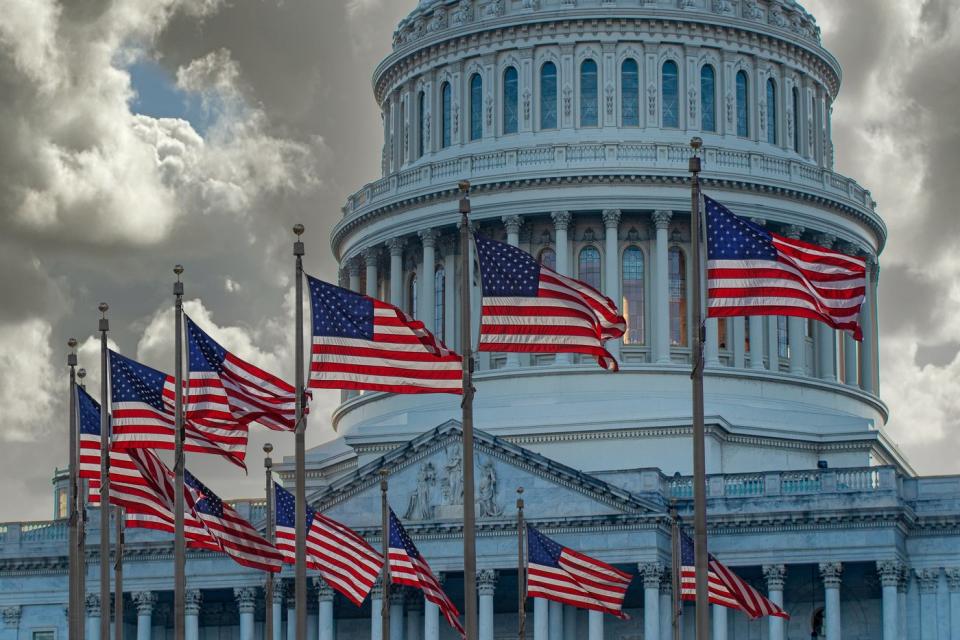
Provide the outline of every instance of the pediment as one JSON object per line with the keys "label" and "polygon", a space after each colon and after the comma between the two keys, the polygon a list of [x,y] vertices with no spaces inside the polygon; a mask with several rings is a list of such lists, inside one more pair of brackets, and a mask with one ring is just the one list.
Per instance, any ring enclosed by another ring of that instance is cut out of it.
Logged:
{"label": "pediment", "polygon": [[[388,500],[391,507],[403,521],[413,524],[457,527],[462,520],[462,429],[457,421],[451,421],[410,441],[310,497],[312,506],[356,528],[375,528],[380,524],[382,471],[387,470]],[[532,520],[574,519],[663,512],[661,505],[484,432],[476,431],[474,437],[475,459],[476,512],[478,527],[499,527],[516,520],[517,488],[522,486],[526,517]]]}

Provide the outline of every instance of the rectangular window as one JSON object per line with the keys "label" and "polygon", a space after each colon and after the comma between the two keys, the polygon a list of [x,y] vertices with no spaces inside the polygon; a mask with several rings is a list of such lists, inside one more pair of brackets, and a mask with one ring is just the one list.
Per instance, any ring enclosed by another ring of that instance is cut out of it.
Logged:
{"label": "rectangular window", "polygon": [[34,631],[32,634],[32,640],[55,640],[55,631],[49,630],[45,631]]}

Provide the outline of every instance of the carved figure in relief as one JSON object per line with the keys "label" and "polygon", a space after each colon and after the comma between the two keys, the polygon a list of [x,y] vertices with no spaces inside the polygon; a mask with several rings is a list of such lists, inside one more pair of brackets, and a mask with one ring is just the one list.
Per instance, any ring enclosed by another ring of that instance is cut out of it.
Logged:
{"label": "carved figure in relief", "polygon": [[727,122],[731,125],[733,124],[734,110],[734,97],[732,92],[728,92],[725,97],[726,105]]}
{"label": "carved figure in relief", "polygon": [[502,505],[498,504],[497,494],[498,492],[498,481],[495,466],[492,460],[488,460],[481,466],[480,473],[480,479],[478,503],[478,515],[481,517],[498,517],[502,515],[504,510]]}
{"label": "carved figure in relief", "polygon": [[572,113],[572,87],[566,85],[563,90],[564,100],[564,113],[565,117],[569,118]]}
{"label": "carved figure in relief", "polygon": [[730,15],[734,13],[734,9],[733,4],[731,0],[714,0],[713,5],[714,11],[721,14]]}
{"label": "carved figure in relief", "polygon": [[655,85],[651,83],[647,88],[648,100],[648,107],[649,115],[652,119],[656,116],[657,98],[657,90]]}
{"label": "carved figure in relief", "polygon": [[472,0],[461,0],[459,4],[452,14],[451,20],[453,25],[462,25],[471,22],[474,17],[474,12],[472,2]]}
{"label": "carved figure in relief", "polygon": [[606,104],[606,113],[608,117],[612,117],[614,114],[614,104],[615,90],[612,85],[608,85],[605,90]]}
{"label": "carved figure in relief", "polygon": [[757,0],[743,0],[744,16],[749,19],[759,20],[763,18],[763,11],[759,6]]}
{"label": "carved figure in relief", "polygon": [[521,7],[523,9],[533,11],[539,10],[540,6],[540,0],[523,0]]}
{"label": "carved figure in relief", "polygon": [[695,87],[692,86],[688,88],[688,98],[689,116],[692,121],[696,118],[697,110],[697,91]]}
{"label": "carved figure in relief", "polygon": [[460,447],[457,444],[447,448],[447,460],[444,466],[446,476],[441,483],[444,499],[444,503],[448,505],[463,505],[463,481],[462,458]]}
{"label": "carved figure in relief", "polygon": [[769,23],[781,28],[785,28],[788,26],[788,22],[786,18],[783,14],[779,9],[773,8],[770,13]]}
{"label": "carved figure in relief", "polygon": [[446,27],[446,13],[442,8],[438,8],[435,12],[431,20],[428,25],[427,30],[429,32],[435,32],[441,30]]}
{"label": "carved figure in relief", "polygon": [[531,103],[531,95],[530,90],[526,89],[523,94],[523,117],[525,122],[530,121]]}
{"label": "carved figure in relief", "polygon": [[503,0],[493,0],[484,7],[483,17],[488,18],[500,17],[504,15],[505,11]]}
{"label": "carved figure in relief", "polygon": [[409,520],[428,520],[433,519],[432,490],[436,483],[436,471],[434,466],[430,461],[420,465],[417,480],[417,486],[409,498],[408,507],[403,518]]}

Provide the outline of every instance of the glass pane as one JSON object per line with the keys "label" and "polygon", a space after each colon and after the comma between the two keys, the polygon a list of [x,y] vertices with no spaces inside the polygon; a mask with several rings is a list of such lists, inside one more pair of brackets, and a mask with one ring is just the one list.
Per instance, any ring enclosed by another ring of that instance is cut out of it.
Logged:
{"label": "glass pane", "polygon": [[417,285],[417,274],[414,272],[410,277],[408,284],[408,293],[407,297],[408,305],[407,312],[410,316],[415,317],[418,315],[417,310],[418,306]]}
{"label": "glass pane", "polygon": [[621,81],[622,101],[621,106],[622,122],[623,126],[639,126],[639,74],[638,65],[636,61],[632,59],[628,59],[623,62],[621,72]]}
{"label": "glass pane", "polygon": [[452,140],[451,129],[451,88],[449,83],[445,83],[442,88],[442,146],[445,148],[450,146]]}
{"label": "glass pane", "polygon": [[479,74],[474,74],[471,79],[470,86],[470,140],[476,140],[482,137],[483,133],[483,125],[482,121],[483,113],[483,95],[482,80]]}
{"label": "glass pane", "polygon": [[503,130],[504,134],[511,134],[518,132],[518,75],[517,70],[513,67],[508,67],[504,73],[503,118]]}
{"label": "glass pane", "polygon": [[627,330],[623,340],[627,344],[645,344],[645,331],[644,314],[645,310],[644,269],[644,257],[642,251],[636,247],[629,247],[624,252],[622,260],[622,310],[627,322]]}
{"label": "glass pane", "polygon": [[794,148],[795,152],[800,153],[801,149],[800,140],[800,95],[799,90],[795,87],[793,90],[793,120],[794,126],[793,130],[794,140]]}
{"label": "glass pane", "polygon": [[556,254],[554,250],[550,248],[546,248],[540,251],[538,258],[540,264],[552,270],[556,270]]}
{"label": "glass pane", "polygon": [[728,337],[728,322],[726,318],[717,318],[718,328],[718,348],[721,350],[729,350]]}
{"label": "glass pane", "polygon": [[663,126],[674,128],[679,127],[679,86],[678,67],[676,63],[672,61],[668,61],[663,65],[662,74],[662,114]]}
{"label": "glass pane", "polygon": [[781,316],[777,316],[778,353],[779,357],[784,358],[789,357],[789,333],[788,328],[789,326],[787,317]]}
{"label": "glass pane", "polygon": [[715,72],[713,66],[705,65],[701,71],[701,128],[705,131],[716,132],[716,97]]}
{"label": "glass pane", "polygon": [[778,140],[778,133],[777,128],[778,124],[777,119],[776,87],[774,82],[771,78],[767,83],[766,101],[767,103],[767,141],[771,144],[777,144]]}
{"label": "glass pane", "polygon": [[747,74],[743,71],[739,71],[736,77],[737,123],[737,135],[743,137],[749,137],[749,118],[747,98],[748,97],[747,82]]}
{"label": "glass pane", "polygon": [[541,69],[541,89],[540,129],[555,129],[558,125],[558,117],[557,106],[558,102],[557,89],[557,69],[553,62],[547,62]]}
{"label": "glass pane", "polygon": [[672,346],[687,346],[688,342],[687,335],[687,307],[685,257],[682,251],[676,247],[669,249],[669,278],[670,300],[670,320],[671,342]]}
{"label": "glass pane", "polygon": [[601,277],[600,254],[596,248],[592,247],[587,247],[582,249],[579,256],[578,275],[579,280],[588,284],[599,290],[601,286]]}
{"label": "glass pane", "polygon": [[418,128],[419,132],[418,143],[418,157],[422,157],[426,150],[426,115],[425,94],[421,91],[418,95]]}
{"label": "glass pane", "polygon": [[445,302],[445,271],[442,266],[438,266],[435,271],[434,292],[434,334],[441,340],[445,340],[445,310],[446,306]]}
{"label": "glass pane", "polygon": [[580,93],[580,127],[598,126],[598,82],[597,65],[595,61],[591,60],[586,60],[581,64]]}

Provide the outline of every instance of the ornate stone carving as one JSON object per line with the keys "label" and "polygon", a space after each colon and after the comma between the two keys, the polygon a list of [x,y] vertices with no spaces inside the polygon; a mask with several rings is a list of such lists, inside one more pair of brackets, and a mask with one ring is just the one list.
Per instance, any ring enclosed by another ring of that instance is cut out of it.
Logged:
{"label": "ornate stone carving", "polygon": [[93,594],[88,594],[85,599],[86,613],[88,617],[100,617],[101,613],[100,599],[99,595]]}
{"label": "ornate stone carving", "polygon": [[750,221],[755,224],[762,227],[766,226],[767,222],[765,219],[759,218],[751,218]]}
{"label": "ornate stone carving", "polygon": [[381,577],[377,579],[372,588],[370,594],[371,599],[382,600],[384,592],[383,579]]}
{"label": "ornate stone carving", "polygon": [[621,209],[608,209],[602,211],[602,218],[606,229],[616,229],[619,225],[622,215]]}
{"label": "ornate stone carving", "polygon": [[766,105],[765,101],[760,101],[759,105],[759,127],[760,131],[765,131],[767,127],[767,112]]}
{"label": "ornate stone carving", "polygon": [[826,248],[832,248],[834,244],[837,240],[836,236],[831,234],[823,233],[819,234],[815,237],[815,243]]}
{"label": "ornate stone carving", "polygon": [[425,34],[426,28],[425,19],[421,16],[416,19],[407,34],[406,41],[410,42],[418,40]]}
{"label": "ornate stone carving", "polygon": [[517,215],[502,216],[502,221],[508,234],[513,233],[519,233],[520,229],[523,224],[523,218]]}
{"label": "ornate stone carving", "polygon": [[485,569],[477,572],[477,583],[478,595],[483,596],[492,596],[494,595],[497,578],[497,573],[495,570]]}
{"label": "ornate stone carving", "polygon": [[474,13],[472,0],[461,0],[451,16],[451,23],[456,26],[463,25],[473,21],[474,17]]}
{"label": "ornate stone carving", "polygon": [[[190,589],[185,592],[184,597],[186,615],[199,615],[202,604],[202,592],[198,589]],[[277,581],[274,586],[273,601],[282,603],[284,592],[282,582]]]}
{"label": "ornate stone carving", "polygon": [[425,152],[430,147],[431,135],[431,113],[428,111],[426,111],[424,117],[423,131],[424,145],[427,148],[423,150]]}
{"label": "ornate stone carving", "polygon": [[521,7],[522,9],[530,11],[535,11],[539,10],[540,6],[540,0],[523,0]]}
{"label": "ornate stone carving", "polygon": [[346,260],[347,269],[349,276],[354,277],[358,277],[361,275],[361,271],[363,267],[362,261],[359,256],[352,256]]}
{"label": "ornate stone carving", "polygon": [[936,594],[939,581],[940,573],[940,568],[925,568],[916,570],[916,574],[921,594]]}
{"label": "ornate stone carving", "polygon": [[692,122],[696,118],[697,110],[697,90],[694,86],[690,86],[688,90],[688,107],[689,117]]}
{"label": "ornate stone carving", "polygon": [[453,102],[451,108],[453,114],[452,129],[452,136],[455,138],[458,134],[459,130],[460,118],[460,111],[458,102]]}
{"label": "ornate stone carving", "polygon": [[565,85],[563,89],[563,94],[564,114],[567,118],[571,117],[572,113],[572,98],[573,90],[570,85]]}
{"label": "ornate stone carving", "polygon": [[436,247],[437,240],[439,236],[439,232],[435,229],[425,229],[427,230],[422,230],[418,233],[423,247]]}
{"label": "ornate stone carving", "polygon": [[529,122],[531,115],[531,93],[529,89],[525,89],[523,93],[523,98],[522,102],[523,108],[523,116],[524,122]]}
{"label": "ornate stone carving", "polygon": [[788,22],[782,11],[775,7],[770,10],[769,19],[769,23],[777,27],[782,28],[788,28]]}
{"label": "ornate stone carving", "polygon": [[317,600],[323,602],[332,602],[335,595],[334,589],[324,580],[319,576],[312,579],[317,592]]}
{"label": "ornate stone carving", "polygon": [[391,256],[402,256],[405,243],[405,239],[397,237],[389,239],[386,243]]}
{"label": "ornate stone carving", "polygon": [[447,25],[447,18],[445,10],[441,7],[438,7],[435,12],[427,27],[427,32],[435,32],[444,29]]}
{"label": "ornate stone carving", "polygon": [[903,567],[902,563],[896,560],[887,560],[883,561],[877,561],[877,570],[882,586],[898,586],[900,582],[903,571]]}
{"label": "ornate stone carving", "polygon": [[434,514],[433,499],[433,489],[436,484],[436,470],[432,462],[425,462],[420,465],[418,473],[416,486],[408,501],[408,506],[404,516],[406,520],[420,521],[432,519]]}
{"label": "ornate stone carving", "polygon": [[443,498],[444,505],[463,505],[463,474],[461,450],[459,445],[452,445],[446,449],[447,460],[444,466],[445,477],[441,480],[441,487]]}
{"label": "ornate stone carving", "polygon": [[805,228],[799,225],[790,225],[786,227],[784,235],[788,236],[787,237],[795,240],[799,240],[805,231]]}
{"label": "ornate stone carving", "polygon": [[239,613],[255,613],[257,597],[257,587],[238,587],[234,588],[234,595],[237,602]]}
{"label": "ornate stone carving", "polygon": [[652,118],[656,117],[657,97],[656,84],[650,83],[647,88],[648,112],[650,117]]}
{"label": "ornate stone carving", "polygon": [[592,242],[596,240],[596,236],[594,231],[592,227],[587,227],[583,233],[582,240],[586,242]]}
{"label": "ornate stone carving", "polygon": [[951,593],[956,593],[960,592],[960,567],[945,568],[945,572],[949,589]]}
{"label": "ornate stone carving", "polygon": [[488,94],[486,97],[485,102],[486,124],[489,130],[493,125],[493,118],[494,100],[492,94]]}
{"label": "ornate stone carving", "polygon": [[554,221],[555,229],[565,231],[569,229],[569,226],[572,219],[572,214],[568,211],[556,211],[551,213],[551,217]]}
{"label": "ornate stone carving", "polygon": [[482,16],[485,18],[494,18],[503,16],[505,12],[505,8],[503,0],[492,0],[484,7]]}
{"label": "ornate stone carving", "polygon": [[819,564],[820,574],[825,588],[839,588],[841,583],[842,569],[842,564],[839,562],[825,562]]}
{"label": "ornate stone carving", "polygon": [[643,578],[644,588],[655,588],[659,589],[661,584],[662,578],[665,571],[664,566],[658,562],[638,563],[638,570]]}
{"label": "ornate stone carving", "polygon": [[480,477],[479,490],[479,494],[477,500],[477,513],[479,517],[487,517],[494,518],[502,516],[504,511],[503,505],[499,504],[498,491],[498,481],[495,464],[492,459],[488,459],[480,466],[479,473]]}
{"label": "ornate stone carving", "polygon": [[572,8],[576,7],[577,3],[576,0],[561,0],[561,7],[566,8]]}
{"label": "ornate stone carving", "polygon": [[745,18],[756,20],[759,20],[763,18],[763,10],[761,9],[757,0],[743,0],[743,13]]}
{"label": "ornate stone carving", "polygon": [[[17,605],[3,607],[0,611],[5,627],[10,628],[17,628],[19,625],[21,614],[21,606]],[[96,615],[99,615],[99,597],[97,603]],[[88,603],[87,607],[89,616],[90,608],[88,595]]]}
{"label": "ornate stone carving", "polygon": [[694,9],[698,8],[697,5],[697,0],[680,0],[680,9]]}
{"label": "ornate stone carving", "polygon": [[732,126],[734,119],[734,112],[735,114],[734,105],[735,107],[733,92],[727,92],[725,99],[726,113],[728,125]]}
{"label": "ornate stone carving", "polygon": [[380,247],[368,247],[362,251],[363,260],[366,266],[377,266],[379,262],[381,251]]}
{"label": "ornate stone carving", "polygon": [[613,85],[607,85],[605,90],[606,106],[606,113],[608,117],[612,117],[614,114],[614,104],[615,90]]}
{"label": "ornate stone carving", "polygon": [[656,229],[669,229],[669,225],[673,215],[671,210],[657,210],[652,215],[652,220]]}
{"label": "ornate stone carving", "polygon": [[782,591],[784,588],[786,573],[786,565],[778,564],[776,565],[764,565],[762,568],[767,584],[768,591]]}
{"label": "ornate stone carving", "polygon": [[138,615],[151,616],[157,601],[157,593],[150,591],[140,591],[131,593],[132,601],[136,607]]}
{"label": "ornate stone carving", "polygon": [[731,15],[734,13],[734,9],[733,4],[731,0],[713,0],[713,8],[715,12],[726,15]]}

